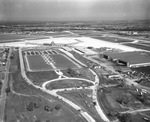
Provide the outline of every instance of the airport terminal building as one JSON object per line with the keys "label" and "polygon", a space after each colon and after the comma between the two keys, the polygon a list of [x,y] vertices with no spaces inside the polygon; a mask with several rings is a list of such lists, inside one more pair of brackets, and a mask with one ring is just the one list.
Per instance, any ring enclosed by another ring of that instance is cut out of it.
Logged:
{"label": "airport terminal building", "polygon": [[129,52],[113,53],[107,53],[103,54],[103,58],[114,61],[115,62],[118,64],[123,65],[130,67],[137,67],[150,66],[150,54],[148,54],[144,52],[135,51],[133,52]]}

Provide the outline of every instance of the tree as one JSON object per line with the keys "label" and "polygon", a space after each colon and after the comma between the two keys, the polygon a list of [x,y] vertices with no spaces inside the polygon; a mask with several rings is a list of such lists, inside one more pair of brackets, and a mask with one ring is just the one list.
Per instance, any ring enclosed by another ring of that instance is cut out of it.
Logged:
{"label": "tree", "polygon": [[131,114],[127,113],[123,114],[118,114],[117,116],[120,122],[132,122]]}
{"label": "tree", "polygon": [[27,110],[29,111],[33,111],[34,107],[34,103],[32,102],[30,102],[27,106]]}
{"label": "tree", "polygon": [[107,114],[108,116],[113,117],[117,114],[116,113],[115,111],[109,111]]}
{"label": "tree", "polygon": [[0,88],[3,84],[2,81],[1,83],[0,81]]}
{"label": "tree", "polygon": [[60,110],[62,106],[59,104],[58,103],[55,107],[56,110]]}
{"label": "tree", "polygon": [[50,122],[50,120],[46,120],[46,122]]}
{"label": "tree", "polygon": [[34,103],[34,107],[37,108],[41,107],[40,106],[40,104],[38,103]]}
{"label": "tree", "polygon": [[121,104],[128,104],[129,100],[130,99],[126,96],[118,96],[120,97],[116,98],[116,101]]}
{"label": "tree", "polygon": [[7,87],[5,90],[6,94],[7,94],[11,91],[10,88],[11,87]]}
{"label": "tree", "polygon": [[47,105],[45,105],[44,108],[45,111],[49,112],[50,111],[50,107]]}
{"label": "tree", "polygon": [[13,59],[15,57],[12,55],[11,54],[10,59]]}
{"label": "tree", "polygon": [[34,122],[40,122],[42,121],[38,119]]}

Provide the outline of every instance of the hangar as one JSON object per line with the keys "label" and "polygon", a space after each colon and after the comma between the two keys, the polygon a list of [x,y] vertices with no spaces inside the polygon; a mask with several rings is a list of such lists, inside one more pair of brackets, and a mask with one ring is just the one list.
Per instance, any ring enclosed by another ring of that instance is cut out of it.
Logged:
{"label": "hangar", "polygon": [[117,63],[121,65],[124,65],[130,67],[137,67],[150,66],[150,54],[149,54],[145,52],[133,51],[135,52],[129,52],[113,53],[107,53],[103,54],[103,58],[105,58],[109,60],[115,61]]}

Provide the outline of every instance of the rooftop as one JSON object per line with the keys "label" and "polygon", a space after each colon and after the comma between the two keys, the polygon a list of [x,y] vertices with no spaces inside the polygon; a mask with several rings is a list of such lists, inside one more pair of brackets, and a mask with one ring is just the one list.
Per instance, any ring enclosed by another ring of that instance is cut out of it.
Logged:
{"label": "rooftop", "polygon": [[135,51],[133,52],[128,52],[114,53],[108,53],[104,54],[112,58],[113,59],[119,59],[123,61],[128,62],[131,64],[138,64],[143,63],[141,64],[146,63],[150,63],[150,54],[142,52]]}

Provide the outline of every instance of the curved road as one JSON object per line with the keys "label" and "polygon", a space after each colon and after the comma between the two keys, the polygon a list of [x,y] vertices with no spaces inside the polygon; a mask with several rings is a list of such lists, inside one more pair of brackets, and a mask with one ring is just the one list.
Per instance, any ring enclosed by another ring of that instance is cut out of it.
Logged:
{"label": "curved road", "polygon": [[75,109],[81,112],[79,113],[89,122],[96,122],[93,118],[93,117],[88,114],[88,113],[84,111],[78,106],[72,102],[65,98],[56,94],[55,92],[51,91],[50,91],[39,86],[33,84],[27,77],[25,71],[23,59],[22,54],[21,48],[19,48],[19,53],[20,61],[21,69],[21,73],[26,82],[31,85],[35,87],[36,88],[41,89],[41,90],[54,96],[57,97],[73,107]]}

